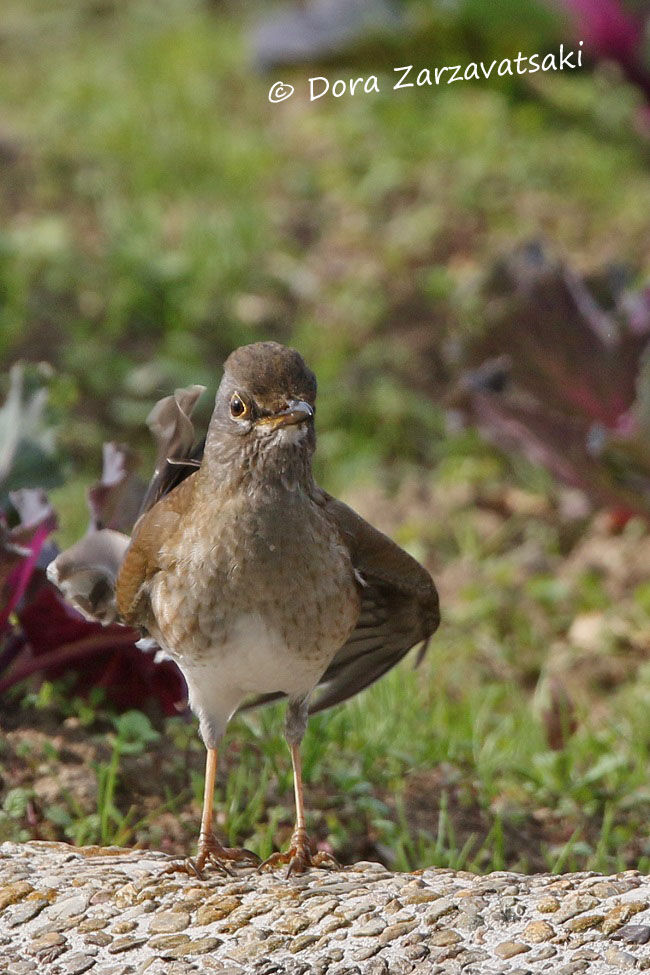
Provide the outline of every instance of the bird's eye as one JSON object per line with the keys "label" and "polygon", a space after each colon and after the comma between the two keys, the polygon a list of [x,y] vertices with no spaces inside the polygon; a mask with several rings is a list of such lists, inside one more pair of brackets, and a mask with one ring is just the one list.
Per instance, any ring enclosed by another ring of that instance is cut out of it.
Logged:
{"label": "bird's eye", "polygon": [[243,418],[248,414],[249,410],[248,406],[237,393],[234,393],[230,401],[230,408],[231,414],[234,418],[239,419]]}

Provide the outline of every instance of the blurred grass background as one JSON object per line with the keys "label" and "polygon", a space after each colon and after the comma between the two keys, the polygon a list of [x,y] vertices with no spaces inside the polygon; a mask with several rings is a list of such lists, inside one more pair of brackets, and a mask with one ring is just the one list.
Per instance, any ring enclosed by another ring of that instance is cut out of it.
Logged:
{"label": "blurred grass background", "polygon": [[[405,4],[411,31],[317,67],[255,71],[247,48],[248,25],[271,6],[202,0],[20,0],[5,0],[0,29],[0,353],[3,371],[18,358],[52,364],[51,397],[69,477],[52,495],[61,516],[60,544],[69,544],[86,529],[85,488],[98,475],[101,441],[114,437],[140,447],[145,471],[153,453],[143,422],[154,401],[179,385],[202,382],[209,388],[197,416],[206,420],[225,356],[239,344],[270,337],[297,346],[319,377],[317,477],[424,561],[440,581],[444,623],[418,673],[405,664],[358,700],[313,721],[304,747],[315,831],[343,860],[370,855],[402,868],[432,863],[486,869],[648,868],[650,724],[648,719],[650,604],[647,527],[634,520],[612,538],[602,517],[576,518],[545,474],[501,457],[470,432],[450,432],[434,399],[445,380],[441,352],[482,326],[482,284],[498,258],[522,241],[543,240],[581,272],[620,262],[647,274],[650,236],[649,144],[637,129],[642,97],[608,64],[577,72],[392,92],[393,66],[412,61],[426,67],[548,49],[567,32],[545,7],[470,2],[453,5]],[[99,704],[68,700],[64,687],[47,684],[19,699],[0,753],[3,803],[0,830],[13,835],[65,836],[78,842],[144,842],[179,851],[189,848],[199,817],[201,750],[183,719],[128,729]],[[278,710],[238,720],[223,752],[221,826],[229,838],[266,854],[290,831],[291,782]],[[382,93],[308,102],[305,79],[311,73],[336,78],[378,73]],[[571,689],[577,729],[552,748],[543,703],[557,681]],[[294,98],[276,106],[266,100],[270,83],[280,77],[297,86]]]}

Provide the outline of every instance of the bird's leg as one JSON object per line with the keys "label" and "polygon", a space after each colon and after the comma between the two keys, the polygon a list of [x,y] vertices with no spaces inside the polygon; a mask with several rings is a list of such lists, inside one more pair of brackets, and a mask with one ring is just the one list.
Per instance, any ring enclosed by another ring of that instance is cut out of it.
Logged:
{"label": "bird's leg", "polygon": [[226,873],[232,873],[229,863],[245,863],[252,866],[259,864],[259,857],[250,850],[238,848],[228,848],[221,845],[212,832],[214,796],[218,754],[216,748],[207,748],[203,806],[197,856],[195,860],[189,859],[182,863],[174,864],[167,868],[168,872],[179,871],[202,878],[204,868],[210,862]]}
{"label": "bird's leg", "polygon": [[289,848],[286,852],[272,854],[259,868],[273,867],[279,864],[288,864],[287,877],[292,873],[302,873],[311,867],[332,866],[338,867],[338,863],[332,855],[323,851],[315,851],[306,831],[300,745],[306,726],[308,713],[306,700],[291,700],[288,706],[285,727],[285,734],[291,755],[293,771],[296,812],[296,821]]}

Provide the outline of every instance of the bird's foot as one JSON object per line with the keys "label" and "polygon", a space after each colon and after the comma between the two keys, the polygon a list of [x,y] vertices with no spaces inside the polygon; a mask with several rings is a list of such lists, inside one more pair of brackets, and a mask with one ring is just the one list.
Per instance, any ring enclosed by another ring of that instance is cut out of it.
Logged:
{"label": "bird's foot", "polygon": [[286,852],[275,852],[259,865],[258,870],[272,869],[279,865],[288,864],[287,877],[294,873],[303,873],[312,868],[323,867],[331,867],[339,870],[340,865],[332,855],[324,851],[316,851],[304,828],[296,828],[292,836],[289,848]]}
{"label": "bird's foot", "polygon": [[176,862],[171,864],[163,870],[163,873],[170,873],[181,872],[200,879],[204,879],[203,872],[206,866],[213,865],[223,873],[230,876],[235,875],[231,865],[239,863],[251,867],[256,867],[260,865],[260,858],[252,851],[242,848],[228,848],[221,845],[213,834],[202,835],[199,840],[198,851],[196,859],[188,858],[184,861]]}

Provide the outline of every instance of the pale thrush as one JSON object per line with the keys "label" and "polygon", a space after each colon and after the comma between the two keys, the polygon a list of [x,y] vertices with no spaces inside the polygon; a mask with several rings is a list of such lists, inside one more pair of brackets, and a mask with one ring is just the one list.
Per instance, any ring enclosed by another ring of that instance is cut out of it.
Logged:
{"label": "pale thrush", "polygon": [[395,543],[317,485],[312,474],[316,380],[298,352],[270,341],[238,348],[226,361],[200,464],[139,519],[119,569],[116,586],[117,609],[122,620],[147,632],[172,656],[184,674],[207,752],[204,803],[196,868],[199,873],[210,859],[221,865],[249,858],[248,851],[225,849],[212,835],[213,799],[218,747],[230,718],[240,707],[288,697],[285,732],[293,764],[297,822],[287,854],[275,854],[269,862],[285,862],[296,872],[324,862],[327,855],[313,852],[306,833],[299,748],[310,713],[343,701],[378,679],[417,644],[425,644],[439,623],[438,594],[429,573]]}

